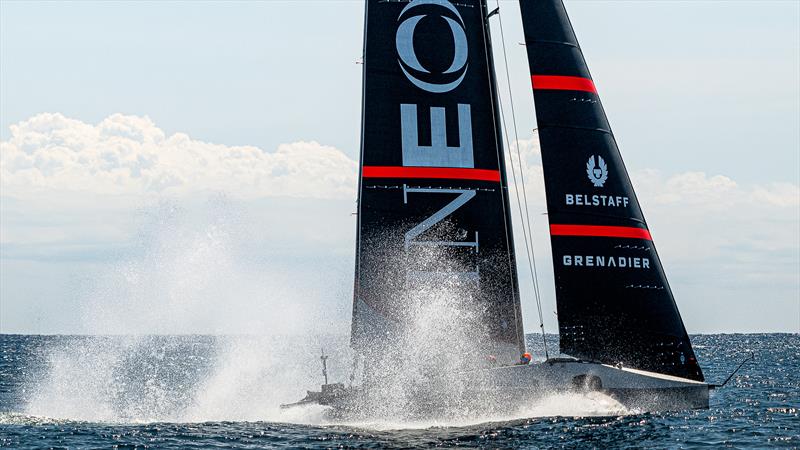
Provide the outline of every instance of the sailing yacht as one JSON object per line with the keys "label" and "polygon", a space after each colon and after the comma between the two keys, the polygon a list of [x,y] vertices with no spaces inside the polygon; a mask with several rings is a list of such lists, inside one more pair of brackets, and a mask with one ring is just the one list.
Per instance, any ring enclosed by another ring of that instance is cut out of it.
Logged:
{"label": "sailing yacht", "polygon": [[[507,410],[521,398],[566,391],[599,391],[638,411],[708,408],[709,389],[695,355],[596,88],[561,0],[520,0],[544,175],[560,338],[560,356],[528,363],[522,316],[501,119],[489,25],[491,15],[485,0],[366,0],[363,71],[363,99],[355,279],[351,340],[356,359],[350,385],[327,384],[296,404],[327,404],[341,418],[365,413],[371,405],[399,402],[396,383],[402,384],[402,403],[419,411]],[[444,334],[409,338],[421,313],[435,324],[441,321]],[[443,366],[434,364],[421,376],[408,377],[408,358],[449,362]],[[458,328],[456,340],[446,336]]]}

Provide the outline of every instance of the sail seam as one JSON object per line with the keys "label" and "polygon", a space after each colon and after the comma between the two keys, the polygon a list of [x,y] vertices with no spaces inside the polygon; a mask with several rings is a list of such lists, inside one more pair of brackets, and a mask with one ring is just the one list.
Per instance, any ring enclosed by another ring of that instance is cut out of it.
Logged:
{"label": "sail seam", "polygon": [[572,43],[565,41],[546,40],[538,39],[526,39],[525,42],[527,44],[540,44],[561,45],[575,48],[580,50],[577,44]]}

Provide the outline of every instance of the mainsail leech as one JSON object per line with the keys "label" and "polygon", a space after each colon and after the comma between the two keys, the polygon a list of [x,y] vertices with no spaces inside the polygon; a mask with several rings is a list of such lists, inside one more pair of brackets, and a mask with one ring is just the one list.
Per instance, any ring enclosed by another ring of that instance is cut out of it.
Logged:
{"label": "mainsail leech", "polygon": [[543,163],[555,276],[561,352],[584,359],[626,366],[703,381],[703,375],[695,356],[634,191],[589,71],[561,0],[520,0]]}

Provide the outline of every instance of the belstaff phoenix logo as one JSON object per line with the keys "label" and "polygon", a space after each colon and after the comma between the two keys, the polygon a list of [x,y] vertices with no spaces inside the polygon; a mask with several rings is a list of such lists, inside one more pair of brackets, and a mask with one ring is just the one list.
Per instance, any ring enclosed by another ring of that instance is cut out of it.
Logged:
{"label": "belstaff phoenix logo", "polygon": [[[586,172],[589,179],[595,187],[602,187],[608,178],[608,171],[607,166],[602,157],[592,155],[589,159],[586,166]],[[595,157],[597,160],[597,164],[595,164]]]}
{"label": "belstaff phoenix logo", "polygon": [[[434,75],[420,63],[415,52],[413,40],[416,27],[421,20],[428,16],[424,14],[419,14],[406,17],[399,26],[396,35],[396,47],[399,57],[400,68],[408,79],[416,86],[431,93],[442,93],[451,91],[462,82],[466,74],[468,54],[468,48],[463,19],[457,9],[448,0],[414,0],[404,7],[400,14],[398,20],[402,19],[411,10],[422,5],[435,5],[443,7],[453,13],[458,20],[444,15],[440,16],[446,21],[452,34],[455,46],[453,59],[448,69],[438,75]],[[432,78],[442,78],[445,82],[433,82]],[[431,81],[424,81],[417,77],[428,78]]]}

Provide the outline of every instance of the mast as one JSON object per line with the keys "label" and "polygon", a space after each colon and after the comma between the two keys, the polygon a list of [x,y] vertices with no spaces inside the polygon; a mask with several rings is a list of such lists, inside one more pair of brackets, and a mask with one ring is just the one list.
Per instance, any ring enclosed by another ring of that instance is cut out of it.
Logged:
{"label": "mast", "polygon": [[541,148],[553,257],[561,352],[580,358],[631,367],[703,381],[703,377],[637,198],[573,29],[561,0],[520,0]]}

